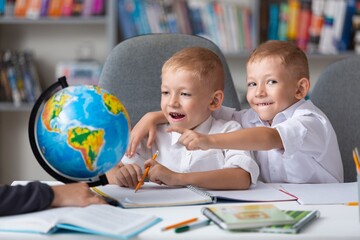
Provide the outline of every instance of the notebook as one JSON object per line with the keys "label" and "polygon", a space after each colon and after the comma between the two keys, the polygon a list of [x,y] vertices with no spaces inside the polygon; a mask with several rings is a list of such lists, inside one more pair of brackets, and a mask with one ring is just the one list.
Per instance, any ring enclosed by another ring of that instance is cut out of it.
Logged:
{"label": "notebook", "polygon": [[212,221],[222,229],[231,230],[240,230],[244,229],[255,228],[272,225],[288,224],[292,224],[296,222],[296,220],[272,204],[258,204],[236,205],[229,205],[228,205],[205,207],[201,210],[204,216],[205,216]]}
{"label": "notebook", "polygon": [[217,200],[212,197],[204,191],[191,186],[183,187],[174,187],[163,185],[159,185],[155,183],[150,182],[146,182],[136,193],[133,188],[120,187],[116,185],[109,185],[101,186],[94,188],[95,192],[100,193],[100,195],[109,197],[116,200],[122,208],[161,207],[176,206],[193,205],[202,204],[213,203]]}

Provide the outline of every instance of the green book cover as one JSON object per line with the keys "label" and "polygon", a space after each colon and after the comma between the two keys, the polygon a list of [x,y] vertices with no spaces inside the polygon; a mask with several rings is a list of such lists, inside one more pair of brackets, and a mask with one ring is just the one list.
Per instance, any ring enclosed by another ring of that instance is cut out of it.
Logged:
{"label": "green book cover", "polygon": [[284,224],[292,224],[297,221],[292,217],[272,204],[248,204],[246,205],[227,205],[221,206],[205,207],[202,209],[202,213],[221,228],[229,230],[236,230],[253,228],[257,228],[265,226]]}
{"label": "green book cover", "polygon": [[296,223],[292,224],[279,225],[275,225],[253,229],[249,229],[249,231],[257,232],[270,233],[279,233],[294,234],[298,233],[306,226],[311,222],[320,216],[320,212],[316,210],[310,211],[306,211],[290,210],[286,211],[284,210],[285,213],[292,217],[296,220]]}

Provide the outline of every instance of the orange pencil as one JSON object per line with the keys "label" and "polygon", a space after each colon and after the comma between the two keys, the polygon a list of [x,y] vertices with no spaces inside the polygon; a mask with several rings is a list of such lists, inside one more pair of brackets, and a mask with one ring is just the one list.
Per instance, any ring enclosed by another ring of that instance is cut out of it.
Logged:
{"label": "orange pencil", "polygon": [[[141,186],[144,182],[145,179],[148,174],[150,167],[148,167],[146,168],[141,180],[137,185],[135,189],[135,193],[139,190]],[[153,156],[152,159],[152,160],[156,160],[157,157],[159,153],[158,149]]]}
{"label": "orange pencil", "polygon": [[171,229],[180,227],[186,225],[186,224],[194,222],[198,220],[198,218],[191,218],[193,219],[189,219],[175,224],[167,226],[162,228],[161,230],[164,231]]}
{"label": "orange pencil", "polygon": [[360,166],[358,154],[357,148],[356,147],[353,151],[353,157],[358,174],[359,172],[360,174]]}

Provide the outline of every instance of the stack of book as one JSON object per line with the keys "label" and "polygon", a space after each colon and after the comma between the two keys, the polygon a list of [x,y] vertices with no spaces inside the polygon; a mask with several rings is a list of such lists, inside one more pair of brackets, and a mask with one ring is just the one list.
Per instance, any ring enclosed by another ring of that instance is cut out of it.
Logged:
{"label": "stack of book", "polygon": [[0,51],[0,102],[13,102],[15,106],[19,106],[22,103],[33,103],[41,93],[41,89],[37,72],[34,64],[33,55],[29,52],[19,52],[8,50]]}

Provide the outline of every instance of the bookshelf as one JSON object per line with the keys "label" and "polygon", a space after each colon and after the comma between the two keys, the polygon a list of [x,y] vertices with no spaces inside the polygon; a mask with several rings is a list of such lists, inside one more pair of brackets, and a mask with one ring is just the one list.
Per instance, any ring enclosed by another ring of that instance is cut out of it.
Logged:
{"label": "bookshelf", "polygon": [[[58,18],[42,17],[37,19],[19,18],[8,16],[0,16],[0,49],[23,50],[31,50],[34,55],[36,67],[39,77],[41,88],[44,89],[53,83],[58,76],[55,76],[55,67],[58,62],[64,60],[76,60],[84,49],[83,47],[90,49],[90,57],[102,64],[111,50],[117,43],[118,39],[117,14],[117,0],[106,1],[105,15],[96,16],[56,17]],[[17,106],[9,102],[0,102],[0,183],[10,183],[14,180],[20,179],[24,180],[28,179],[33,180],[37,179],[46,180],[52,180],[39,165],[33,156],[28,139],[28,121],[33,104],[29,103],[25,103]]]}
{"label": "bookshelf", "polygon": [[[93,16],[53,17],[41,17],[34,19],[22,17],[8,16],[0,16],[0,49],[5,50],[7,49],[20,51],[29,50],[33,53],[35,62],[39,77],[41,88],[45,89],[60,76],[55,76],[55,67],[58,62],[64,60],[77,60],[86,50],[89,57],[101,63],[103,63],[111,50],[117,43],[118,39],[117,14],[116,1],[107,1],[105,5],[105,15]],[[23,104],[18,107],[13,106],[12,111],[31,110],[31,104]],[[0,112],[6,110],[10,110],[11,104],[0,102]]]}

